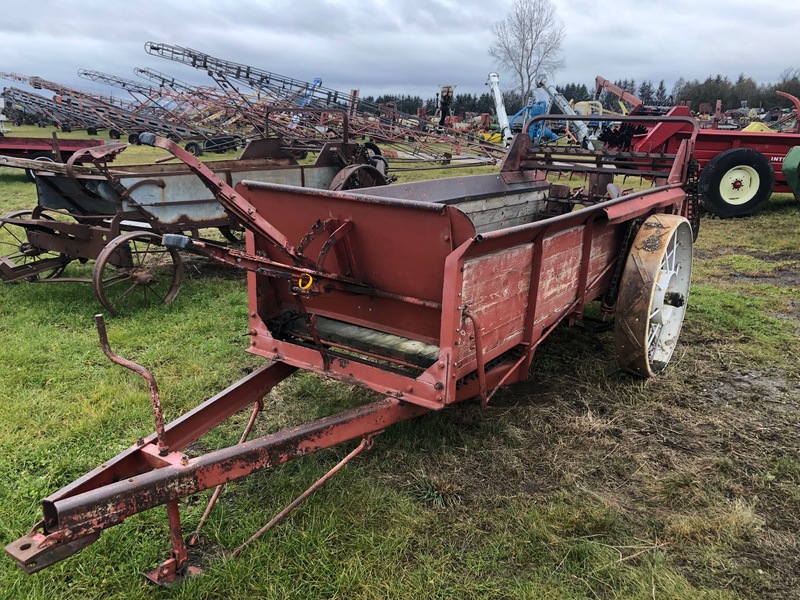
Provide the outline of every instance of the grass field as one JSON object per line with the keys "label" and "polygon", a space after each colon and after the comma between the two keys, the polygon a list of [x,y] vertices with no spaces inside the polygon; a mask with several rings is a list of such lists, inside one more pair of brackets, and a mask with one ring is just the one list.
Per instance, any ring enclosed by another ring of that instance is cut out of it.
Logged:
{"label": "grass field", "polygon": [[[588,326],[557,330],[537,353],[529,381],[500,391],[485,414],[472,402],[388,429],[370,452],[359,457],[285,521],[235,560],[222,555],[237,546],[353,448],[350,443],[227,486],[192,557],[206,572],[171,589],[156,588],[140,575],[163,560],[168,549],[165,510],[158,509],[133,517],[72,558],[33,576],[22,574],[8,557],[0,558],[0,598],[633,598],[800,598],[800,257],[800,206],[790,196],[775,196],[764,211],[746,220],[702,219],[687,321],[674,359],[664,376],[643,382],[621,373],[613,360],[613,333]],[[153,430],[147,389],[140,377],[111,364],[100,352],[92,319],[99,306],[88,284],[0,284],[0,535],[3,545],[25,533],[40,516],[39,501]],[[168,420],[176,417],[262,363],[244,351],[248,341],[244,277],[195,260],[175,304],[107,320],[112,348],[151,369],[158,379]],[[261,434],[364,403],[371,393],[301,373],[269,394],[255,432]],[[35,205],[35,191],[20,172],[0,168],[0,214]],[[236,443],[247,418],[245,414],[202,440],[204,450]],[[197,525],[207,493],[181,502],[187,534]],[[151,162],[154,149],[135,147],[122,153],[126,162]]]}

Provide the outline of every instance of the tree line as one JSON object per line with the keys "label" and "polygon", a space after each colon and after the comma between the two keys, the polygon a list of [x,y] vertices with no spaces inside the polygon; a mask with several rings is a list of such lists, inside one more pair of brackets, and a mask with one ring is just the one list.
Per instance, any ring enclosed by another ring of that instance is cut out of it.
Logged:
{"label": "tree line", "polygon": [[[769,110],[773,108],[792,108],[792,102],[774,93],[781,90],[800,98],[800,69],[786,69],[778,82],[761,84],[741,73],[735,82],[723,75],[709,76],[704,81],[679,78],[669,90],[663,80],[656,83],[650,80],[623,79],[614,81],[615,85],[639,97],[646,105],[669,106],[688,102],[691,109],[697,111],[702,104],[710,104],[712,111],[718,98],[722,103],[722,111],[740,109],[744,103],[749,108]],[[424,108],[429,116],[435,113],[438,100],[436,96],[425,99],[419,96],[403,95],[384,95],[376,97],[368,96],[365,100],[382,104],[393,103],[400,112],[416,115],[419,108]],[[477,94],[464,93],[456,94],[451,105],[451,114],[463,116],[485,113],[495,114],[494,102],[490,93]],[[594,84],[572,83],[557,86],[558,91],[568,100],[578,101],[595,100]],[[528,103],[517,90],[503,92],[505,108],[510,117]],[[609,110],[619,110],[616,96],[604,90],[597,99]]]}
{"label": "tree line", "polygon": [[[626,79],[614,81],[615,85],[639,97],[646,105],[667,106],[686,103],[694,110],[698,110],[702,104],[709,104],[713,110],[717,101],[721,101],[723,111],[745,107],[768,110],[775,108],[792,108],[792,103],[787,99],[777,95],[775,91],[783,91],[800,98],[800,69],[786,69],[780,76],[780,82],[759,84],[752,78],[742,74],[734,81],[723,75],[708,76],[704,81],[679,78],[668,93],[663,80],[656,85],[651,80],[644,80],[637,84],[636,79]],[[559,89],[567,99],[578,101],[593,99],[594,90],[582,84],[569,83]],[[604,90],[599,99],[607,109],[618,109],[616,96]]]}

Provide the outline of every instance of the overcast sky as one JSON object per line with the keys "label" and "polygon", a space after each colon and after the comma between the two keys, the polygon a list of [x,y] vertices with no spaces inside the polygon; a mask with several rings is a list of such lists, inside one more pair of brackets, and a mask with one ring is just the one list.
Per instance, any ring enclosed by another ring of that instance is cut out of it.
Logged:
{"label": "overcast sky", "polygon": [[[214,85],[204,72],[145,53],[144,44],[151,41],[187,47],[221,58],[302,80],[321,78],[325,87],[345,91],[358,87],[362,96],[389,93],[433,97],[440,84],[457,84],[456,93],[483,93],[488,72],[498,69],[488,54],[492,24],[506,16],[512,0],[372,0],[366,3],[346,0],[107,0],[36,0],[3,3],[0,31],[0,71],[40,77],[82,89],[107,90],[77,76],[78,69],[89,69],[137,80],[133,67],[148,67],[194,84]],[[566,31],[562,52],[567,65],[550,79],[557,84],[576,82],[591,86],[597,74],[609,79],[664,80],[669,90],[677,78],[700,79],[719,73],[734,80],[741,72],[760,82],[775,83],[786,68],[800,68],[800,0],[553,0]],[[500,72],[502,88],[512,88],[511,76]],[[26,86],[0,79],[0,87]]]}

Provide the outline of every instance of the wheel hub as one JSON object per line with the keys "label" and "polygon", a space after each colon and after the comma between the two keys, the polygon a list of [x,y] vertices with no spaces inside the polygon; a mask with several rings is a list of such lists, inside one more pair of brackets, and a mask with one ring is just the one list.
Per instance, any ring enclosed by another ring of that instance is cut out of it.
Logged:
{"label": "wheel hub", "polygon": [[669,322],[672,310],[676,306],[673,302],[674,292],[670,291],[674,284],[676,273],[672,271],[661,270],[659,276],[652,302],[652,308],[650,322],[653,324],[661,325]]}
{"label": "wheel hub", "polygon": [[752,167],[745,165],[739,165],[726,172],[720,181],[719,188],[720,197],[729,205],[741,205],[746,203],[751,200],[757,194],[760,184],[760,178],[758,172]]}
{"label": "wheel hub", "polygon": [[145,270],[138,269],[131,272],[131,279],[138,285],[149,286],[155,284],[155,279],[149,271]]}

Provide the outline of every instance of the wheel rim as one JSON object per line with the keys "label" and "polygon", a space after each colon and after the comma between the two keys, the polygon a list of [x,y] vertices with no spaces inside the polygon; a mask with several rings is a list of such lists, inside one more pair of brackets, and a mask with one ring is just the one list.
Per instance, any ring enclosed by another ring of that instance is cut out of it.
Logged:
{"label": "wheel rim", "polygon": [[758,191],[760,184],[760,177],[757,171],[751,166],[740,165],[730,170],[724,174],[720,182],[719,189],[721,198],[728,204],[737,205],[742,205],[752,200]]}
{"label": "wheel rim", "polygon": [[179,290],[183,276],[183,263],[177,251],[162,246],[158,235],[147,232],[133,232],[121,236],[112,241],[99,255],[93,271],[93,283],[95,292],[101,304],[113,314],[122,314],[160,304],[167,304],[173,301]]}
{"label": "wheel rim", "polygon": [[689,291],[691,267],[691,245],[680,239],[682,230],[678,227],[672,234],[667,244],[667,249],[663,257],[655,283],[649,313],[647,337],[647,351],[649,363],[654,371],[659,371],[666,367],[676,346],[686,309]]}
{"label": "wheel rim", "polygon": [[[12,263],[14,267],[31,266],[46,260],[61,259],[63,262],[50,269],[44,270],[25,278],[26,281],[34,282],[57,278],[62,274],[69,260],[62,254],[34,246],[29,240],[27,230],[24,226],[4,221],[0,226],[0,255]],[[5,216],[4,219],[30,219],[33,215],[32,211],[27,210],[13,212]],[[40,219],[53,220],[49,217],[41,215]]]}
{"label": "wheel rim", "polygon": [[677,215],[657,215],[648,219],[638,233],[627,260],[621,281],[615,320],[615,347],[618,360],[623,369],[648,378],[665,369],[676,347],[686,310],[690,285],[692,253],[692,230],[687,220]]}
{"label": "wheel rim", "polygon": [[387,184],[387,178],[376,168],[370,165],[352,165],[342,169],[331,182],[329,189],[333,191],[339,191],[364,188]]}

